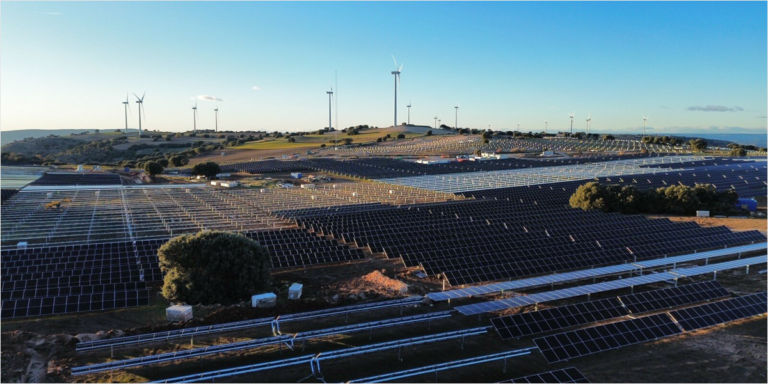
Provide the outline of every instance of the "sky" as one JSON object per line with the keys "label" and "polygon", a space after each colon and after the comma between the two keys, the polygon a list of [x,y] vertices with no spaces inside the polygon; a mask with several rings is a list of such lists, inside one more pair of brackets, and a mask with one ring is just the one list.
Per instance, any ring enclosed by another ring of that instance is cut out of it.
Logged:
{"label": "sky", "polygon": [[[550,132],[569,129],[569,113],[575,112],[574,131],[583,131],[589,114],[593,132],[640,132],[646,114],[649,133],[766,133],[767,77],[766,2],[225,2],[3,2],[0,17],[0,122],[2,130],[35,129],[109,129],[125,127],[124,102],[126,93],[146,94],[144,129],[168,131],[192,130],[194,102],[198,102],[198,128],[213,129],[215,106],[219,107],[219,129],[228,130],[305,131],[328,126],[328,92],[337,80],[334,120],[340,128],[362,124],[384,127],[393,125],[394,63],[391,54],[403,65],[398,103],[398,123],[407,121],[407,103],[411,101],[411,124],[434,125],[434,117],[453,127],[458,102],[458,126],[506,130],[542,131],[547,120]],[[130,128],[139,126],[135,97],[131,94]]]}

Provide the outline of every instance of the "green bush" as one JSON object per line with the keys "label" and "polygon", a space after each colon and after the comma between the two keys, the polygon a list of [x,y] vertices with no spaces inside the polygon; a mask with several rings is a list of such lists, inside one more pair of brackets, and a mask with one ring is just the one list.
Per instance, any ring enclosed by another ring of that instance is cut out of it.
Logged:
{"label": "green bush", "polygon": [[747,155],[747,150],[739,147],[740,148],[734,148],[730,150],[729,156],[736,157],[743,157]]}
{"label": "green bush", "polygon": [[203,175],[209,178],[213,178],[219,173],[221,173],[221,168],[217,163],[213,162],[206,162],[197,164],[193,168],[193,174],[198,175]]}
{"label": "green bush", "polygon": [[159,162],[150,161],[145,163],[144,163],[142,167],[150,176],[154,176],[163,172],[163,166],[158,163]]}
{"label": "green bush", "polygon": [[271,259],[268,251],[253,240],[239,234],[214,231],[205,231],[197,234],[185,234],[172,239],[159,248],[158,253],[160,267],[165,273],[162,294],[167,300],[195,305],[200,304],[231,304],[246,300],[254,294],[267,290],[269,286]]}

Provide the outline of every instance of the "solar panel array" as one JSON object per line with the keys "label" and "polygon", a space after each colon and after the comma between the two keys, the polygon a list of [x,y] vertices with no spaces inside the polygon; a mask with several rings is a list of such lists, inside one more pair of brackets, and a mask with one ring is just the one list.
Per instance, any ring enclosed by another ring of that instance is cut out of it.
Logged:
{"label": "solar panel array", "polygon": [[[69,313],[144,305],[148,305],[149,291],[144,283],[161,281],[163,276],[158,264],[157,250],[168,238],[126,242],[102,243],[16,249],[5,246],[0,253],[2,264],[2,318]],[[361,249],[351,248],[300,229],[246,232],[246,236],[255,240],[266,248],[272,257],[273,268],[298,267],[325,263],[342,262],[363,259],[365,255]]]}
{"label": "solar panel array", "polygon": [[763,255],[725,262],[715,263],[704,266],[675,269],[665,272],[654,273],[622,279],[538,293],[493,301],[489,301],[455,307],[456,310],[465,315],[470,315],[532,305],[537,303],[553,301],[596,293],[667,281],[672,281],[684,277],[697,276],[737,268],[766,263],[766,256]]}
{"label": "solar panel array", "polygon": [[219,370],[181,376],[152,382],[168,383],[181,382],[196,382],[212,380],[224,377],[228,377],[278,368],[293,366],[317,361],[343,358],[411,346],[415,346],[443,341],[452,340],[483,334],[487,332],[487,327],[473,328],[396,340],[379,343],[347,348],[325,352],[319,355],[308,355],[281,360],[254,364]]}
{"label": "solar panel array", "polygon": [[485,172],[492,171],[535,168],[614,161],[629,158],[636,158],[640,156],[617,156],[597,156],[561,159],[538,159],[534,160],[513,158],[492,160],[463,161],[459,162],[454,159],[444,159],[447,163],[426,164],[389,158],[368,158],[348,160],[339,160],[323,158],[306,159],[299,162],[309,168],[319,171],[334,173],[346,176],[373,179],[408,177],[420,175],[437,175],[472,172]]}
{"label": "solar panel array", "polygon": [[535,339],[534,342],[549,363],[554,363],[609,350],[683,333],[667,314],[659,314],[630,320],[571,331]]}
{"label": "solar panel array", "polygon": [[392,372],[380,375],[357,379],[347,381],[350,383],[375,383],[386,382],[431,373],[436,373],[440,371],[484,363],[501,360],[505,360],[510,358],[528,355],[536,348],[527,348],[510,351],[474,357],[442,363],[435,364],[402,371]]}
{"label": "solar panel array", "polygon": [[492,324],[503,340],[517,338],[605,320],[629,315],[658,310],[725,297],[730,294],[716,281],[706,281],[681,286],[604,299],[555,307],[543,310],[520,313],[491,319]]}
{"label": "solar panel array", "polygon": [[30,184],[34,186],[77,186],[100,185],[120,185],[122,184],[120,176],[118,174],[96,173],[45,173],[44,175]]}
{"label": "solar panel array", "polygon": [[732,232],[724,227],[701,227],[691,222],[672,222],[666,219],[648,219],[643,217],[578,210],[561,205],[538,203],[532,200],[478,200],[429,204],[407,207],[378,208],[370,211],[336,212],[304,216],[296,219],[300,226],[385,254],[390,258],[400,259],[409,267],[419,266],[429,275],[443,275],[452,286],[521,277],[618,262],[638,260],[748,243],[765,241],[765,236],[758,231]]}
{"label": "solar panel array", "polygon": [[296,161],[285,161],[270,159],[271,160],[243,162],[223,165],[220,166],[222,172],[228,173],[235,172],[241,172],[253,174],[276,173],[300,171],[309,169],[304,163]]}
{"label": "solar panel array", "polygon": [[20,191],[17,189],[0,189],[1,202],[4,202],[12,197],[18,193]]}
{"label": "solar panel array", "polygon": [[708,261],[714,258],[739,255],[743,253],[765,251],[767,243],[756,243],[747,245],[694,253],[685,255],[675,256],[595,268],[554,274],[499,283],[474,286],[438,292],[431,292],[426,295],[433,301],[444,301],[452,299],[501,293],[505,291],[513,291],[568,282],[573,282],[586,279],[619,274],[640,273],[645,270],[671,265],[675,267],[680,264],[705,260]]}
{"label": "solar panel array", "polygon": [[[617,176],[598,177],[597,181],[604,183],[625,186],[634,186],[641,189],[652,189],[676,185],[685,185],[693,187],[697,184],[711,184],[718,190],[735,190],[740,197],[747,198],[767,194],[766,175],[766,163],[755,163],[729,162],[719,159],[714,161],[725,161],[726,164],[712,165],[698,168],[675,170],[666,170],[652,174],[628,174]],[[520,199],[541,201],[541,193],[549,188],[549,199],[567,204],[570,197],[579,186],[591,180],[585,179],[576,181],[563,181],[551,183],[547,185],[533,185],[538,183],[533,178],[529,185],[514,187],[483,189],[461,192],[462,196],[491,199]],[[667,167],[675,164],[664,164],[658,166]]]}
{"label": "solar panel array", "polygon": [[760,292],[731,299],[679,310],[670,312],[673,318],[677,320],[681,327],[687,331],[695,330],[713,326],[766,313],[768,298],[765,292]]}
{"label": "solar panel array", "polygon": [[683,305],[725,297],[730,295],[717,281],[706,281],[702,282],[669,288],[638,293],[630,295],[618,296],[622,303],[632,314],[636,314],[674,307]]}
{"label": "solar panel array", "polygon": [[583,374],[574,367],[569,367],[563,369],[555,370],[521,377],[499,382],[502,383],[590,383]]}
{"label": "solar panel array", "polygon": [[627,315],[627,311],[615,297],[563,306],[537,311],[526,312],[514,315],[492,318],[491,322],[503,340],[522,337],[604,320]]}

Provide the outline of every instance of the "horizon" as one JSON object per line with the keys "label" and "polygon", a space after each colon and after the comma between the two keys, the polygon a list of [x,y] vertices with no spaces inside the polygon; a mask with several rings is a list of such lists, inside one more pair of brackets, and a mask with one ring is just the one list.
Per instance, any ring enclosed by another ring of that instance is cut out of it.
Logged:
{"label": "horizon", "polygon": [[[436,114],[446,126],[454,125],[454,104],[459,103],[458,126],[499,131],[514,130],[540,132],[548,120],[550,132],[571,130],[568,114],[575,111],[574,132],[584,131],[586,115],[591,114],[593,132],[636,134],[642,129],[642,115],[649,116],[647,134],[766,134],[766,3],[386,3],[68,3],[3,3],[2,109],[3,131],[124,129],[124,92],[147,93],[145,129],[173,132],[191,131],[190,109],[197,101],[199,129],[213,129],[213,108],[219,105],[219,130],[300,132],[321,129],[328,124],[328,89],[334,85],[338,103],[333,110],[334,127],[340,130],[353,125],[392,126],[393,55],[404,65],[398,102],[398,124],[407,120],[407,104],[412,100],[411,123],[432,127]],[[136,105],[132,94],[129,128],[137,129]]]}

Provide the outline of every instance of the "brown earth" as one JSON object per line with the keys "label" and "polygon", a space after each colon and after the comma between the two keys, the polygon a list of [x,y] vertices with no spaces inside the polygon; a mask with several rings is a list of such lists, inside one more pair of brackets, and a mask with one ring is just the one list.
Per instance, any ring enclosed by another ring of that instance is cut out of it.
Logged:
{"label": "brown earth", "polygon": [[685,221],[695,222],[700,225],[705,227],[718,226],[725,226],[734,231],[740,231],[757,230],[765,234],[767,233],[768,223],[765,218],[726,218],[704,217],[687,217],[663,215],[647,215],[647,217],[654,218],[666,218],[672,221],[682,222]]}

